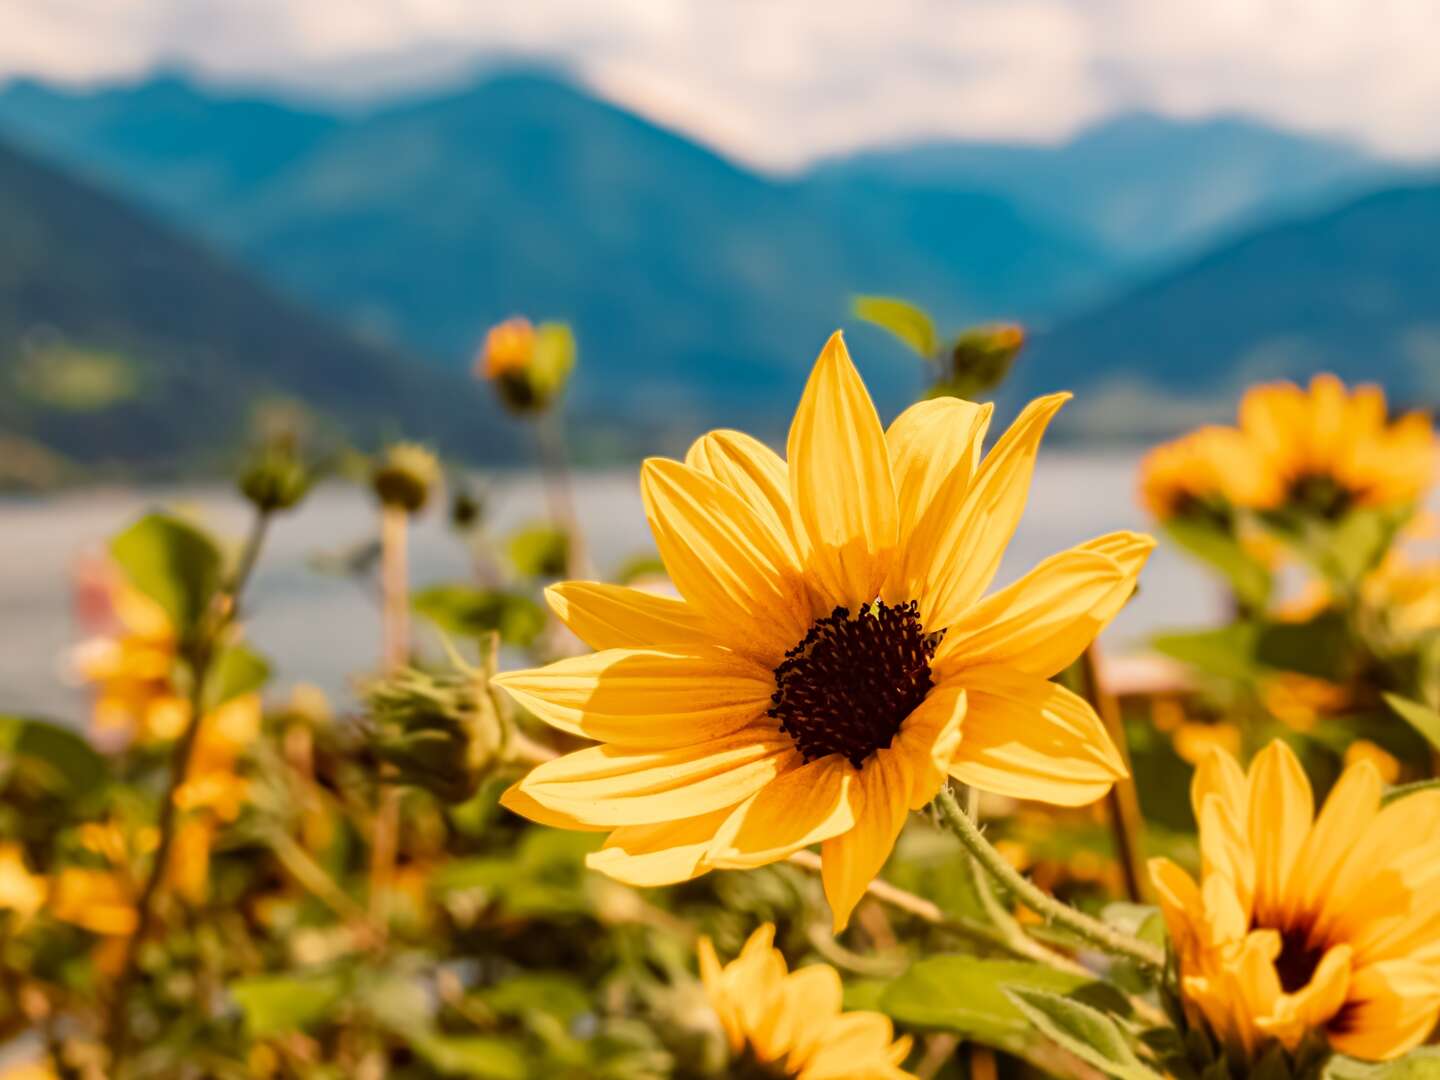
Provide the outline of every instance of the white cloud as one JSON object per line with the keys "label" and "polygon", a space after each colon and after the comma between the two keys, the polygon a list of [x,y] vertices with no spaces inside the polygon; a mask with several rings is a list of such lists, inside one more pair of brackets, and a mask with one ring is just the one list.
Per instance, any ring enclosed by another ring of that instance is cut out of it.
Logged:
{"label": "white cloud", "polygon": [[887,5],[841,0],[820,4],[802,0],[525,0],[0,0],[0,72],[85,81],[135,75],[160,62],[181,63],[216,79],[281,83],[294,88],[350,94],[453,77],[479,56],[536,55],[570,64],[598,89],[654,117],[682,127],[739,156],[779,167],[868,144],[943,135],[1053,140],[1115,109],[1141,106],[1190,115],[1243,110],[1289,126],[1344,135],[1396,156],[1440,154],[1440,65],[1432,60],[1440,37],[1440,7],[1426,0],[1174,0],[897,0]]}

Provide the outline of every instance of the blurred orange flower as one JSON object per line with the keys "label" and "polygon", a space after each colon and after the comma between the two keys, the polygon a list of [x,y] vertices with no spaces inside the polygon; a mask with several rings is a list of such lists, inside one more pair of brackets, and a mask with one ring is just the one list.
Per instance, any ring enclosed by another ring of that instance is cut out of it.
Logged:
{"label": "blurred orange flower", "polygon": [[1317,375],[1306,390],[1290,382],[1254,387],[1243,396],[1239,411],[1239,430],[1252,448],[1264,482],[1251,487],[1237,502],[1263,510],[1288,506],[1332,518],[1351,508],[1415,504],[1432,483],[1435,472],[1437,447],[1430,418],[1417,412],[1389,422],[1384,393],[1378,386],[1361,386],[1351,392],[1333,375]]}
{"label": "blurred orange flower", "polygon": [[489,330],[476,365],[476,375],[491,381],[508,373],[525,370],[533,358],[536,344],[536,331],[531,322],[523,316],[516,316],[499,323]]}
{"label": "blurred orange flower", "polygon": [[1239,431],[1229,427],[1207,426],[1153,449],[1143,458],[1140,469],[1139,496],[1142,506],[1158,520],[1163,522],[1179,518],[1222,514],[1229,505],[1249,503],[1256,499],[1254,485],[1259,482],[1252,448]]}

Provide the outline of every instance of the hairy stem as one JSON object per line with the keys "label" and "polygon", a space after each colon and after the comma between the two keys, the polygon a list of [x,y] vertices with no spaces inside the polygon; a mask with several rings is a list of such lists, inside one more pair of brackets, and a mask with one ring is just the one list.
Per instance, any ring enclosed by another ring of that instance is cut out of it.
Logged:
{"label": "hairy stem", "polygon": [[1163,972],[1165,955],[1159,948],[1124,933],[1067,905],[1047,894],[1009,864],[989,842],[971,817],[964,812],[951,789],[943,788],[935,800],[942,819],[986,872],[1026,906],[1049,921],[1078,935],[1101,950],[1129,960],[1155,974]]}

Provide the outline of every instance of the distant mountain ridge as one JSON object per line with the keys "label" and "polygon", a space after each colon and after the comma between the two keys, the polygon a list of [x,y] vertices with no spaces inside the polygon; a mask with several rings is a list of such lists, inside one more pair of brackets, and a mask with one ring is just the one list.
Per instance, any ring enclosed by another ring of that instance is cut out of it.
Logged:
{"label": "distant mountain ridge", "polygon": [[[584,349],[575,407],[583,413],[680,431],[711,421],[779,424],[791,404],[823,335],[844,321],[854,292],[900,293],[926,303],[947,323],[1015,316],[1040,326],[1105,294],[1149,257],[1092,220],[1113,176],[1094,164],[1097,140],[1143,160],[1145,140],[1183,142],[1208,128],[1156,120],[1093,132],[1059,148],[952,147],[859,156],[795,178],[764,177],[547,73],[512,72],[454,91],[347,116],[250,97],[229,97],[173,75],[127,87],[71,92],[20,82],[0,92],[0,130],[146,204],[237,257],[286,289],[375,339],[411,348],[452,367],[465,363],[487,324],[516,310],[574,320]],[[1306,161],[1323,185],[1373,166],[1353,150],[1251,126],[1239,140],[1283,146],[1245,174],[1259,177],[1239,195],[1193,212],[1176,240],[1153,222],[1177,184],[1204,191],[1206,179],[1240,167],[1215,157],[1209,169],[1164,167],[1127,228],[1179,244],[1267,197],[1280,204],[1313,192],[1275,163]],[[867,332],[862,341],[882,402],[898,406],[915,388],[914,370],[887,341]],[[981,164],[957,168],[956,154]]]}
{"label": "distant mountain ridge", "polygon": [[[129,86],[70,92],[23,81],[0,90],[0,132],[154,210],[384,348],[418,353],[453,369],[466,364],[487,325],[516,311],[575,322],[583,355],[571,407],[600,443],[672,447],[708,423],[743,425],[778,435],[823,336],[842,323],[855,292],[901,294],[931,307],[945,328],[980,318],[1022,318],[1037,342],[1020,367],[1024,382],[1146,387],[1141,405],[1109,406],[1118,426],[1168,422],[1155,400],[1205,389],[1163,359],[1172,352],[1228,372],[1231,356],[1254,357],[1229,326],[1270,334],[1262,318],[1215,318],[1218,304],[1248,311],[1251,295],[1289,277],[1271,260],[1267,278],[1206,285],[1207,312],[1175,310],[1134,338],[1107,313],[1148,310],[1146,297],[1206,262],[1205,244],[1244,245],[1242,231],[1297,217],[1296,227],[1399,173],[1351,147],[1234,118],[1188,121],[1145,115],[1119,116],[1054,147],[954,142],[855,154],[786,179],[756,173],[547,72],[517,71],[353,115],[216,91],[172,75]],[[915,364],[881,333],[854,327],[856,352],[884,410],[900,407],[918,386]],[[1336,326],[1321,351],[1313,348],[1312,328],[1297,324],[1293,368],[1356,336]],[[1183,325],[1188,336],[1171,351],[1165,345]]]}
{"label": "distant mountain ridge", "polygon": [[0,263],[0,436],[55,453],[75,466],[167,477],[229,465],[265,410],[303,411],[322,436],[368,443],[403,434],[428,437],[450,453],[493,459],[512,452],[512,438],[498,426],[486,395],[464,378],[354,341],[193,242],[110,196],[0,143],[0,233],[7,239]]}
{"label": "distant mountain ridge", "polygon": [[1440,184],[1440,180],[1377,191],[1330,210],[1272,225],[1219,247],[1134,290],[1035,337],[1014,393],[1036,393],[1063,387],[1079,391],[1073,424],[1085,430],[1143,434],[1171,429],[1180,415],[1227,412],[1243,385],[1262,379],[1302,378],[1318,370],[1332,371],[1351,383],[1380,382],[1400,406],[1434,406],[1440,402],[1440,245]]}
{"label": "distant mountain ridge", "polygon": [[1254,225],[1329,204],[1377,186],[1401,170],[1341,141],[1277,130],[1240,115],[1177,119],[1141,111],[1115,115],[1054,146],[955,140],[868,151],[820,163],[814,175],[832,178],[882,177],[895,184],[925,188],[961,184],[973,190],[1005,193],[1023,212],[1061,224],[1125,262],[1152,263],[1194,250]]}

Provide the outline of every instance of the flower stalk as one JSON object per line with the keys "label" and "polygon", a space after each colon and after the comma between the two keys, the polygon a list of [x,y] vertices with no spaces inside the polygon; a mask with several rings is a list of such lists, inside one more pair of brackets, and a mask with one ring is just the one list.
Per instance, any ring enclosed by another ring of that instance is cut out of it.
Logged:
{"label": "flower stalk", "polygon": [[973,818],[964,811],[952,790],[947,787],[940,790],[935,802],[943,820],[983,869],[1022,903],[1048,921],[1075,933],[1099,949],[1132,962],[1156,975],[1164,970],[1164,952],[1155,946],[1123,933],[1077,910],[1047,894],[1008,863],[985,837]]}
{"label": "flower stalk", "polygon": [[134,932],[126,939],[108,1018],[108,1044],[112,1048],[111,1073],[118,1077],[129,1049],[128,994],[138,972],[139,950],[154,924],[158,901],[169,865],[180,819],[175,795],[188,777],[204,718],[207,682],[218,644],[236,617],[239,601],[253,573],[274,511],[258,506],[247,538],[229,582],[219,591],[188,652],[191,674],[187,721],[171,753],[166,785],[157,821],[158,839],[156,851],[136,902],[137,920]]}
{"label": "flower stalk", "polygon": [[1101,678],[1097,644],[1092,643],[1083,653],[1078,663],[1083,695],[1091,704],[1102,721],[1114,745],[1125,762],[1127,775],[1115,782],[1106,798],[1107,814],[1116,856],[1121,866],[1127,898],[1139,904],[1147,899],[1147,879],[1143,839],[1144,824],[1119,701],[1105,687]]}
{"label": "flower stalk", "polygon": [[[385,501],[381,510],[382,666],[387,675],[393,675],[405,667],[409,655],[408,510],[398,502]],[[401,790],[382,774],[379,801],[372,832],[369,874],[369,917],[383,939],[388,920],[388,898],[397,857]]]}

